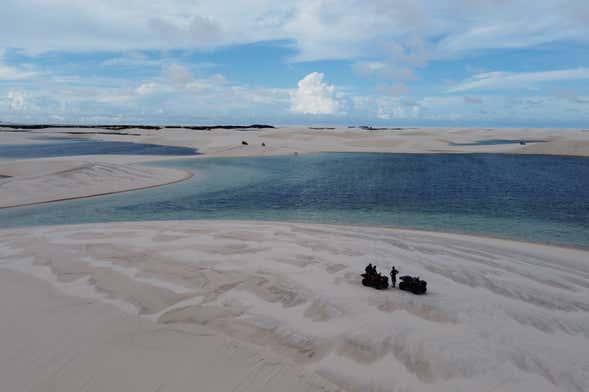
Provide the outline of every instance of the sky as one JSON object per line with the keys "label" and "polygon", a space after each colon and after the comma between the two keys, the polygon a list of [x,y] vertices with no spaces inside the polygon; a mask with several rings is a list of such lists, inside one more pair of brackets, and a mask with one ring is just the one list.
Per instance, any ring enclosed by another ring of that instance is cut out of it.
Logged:
{"label": "sky", "polygon": [[191,124],[243,124],[248,123],[338,125],[548,127],[577,128],[589,127],[589,0],[317,0],[244,0],[222,1],[200,0],[2,0],[0,19],[0,122]]}

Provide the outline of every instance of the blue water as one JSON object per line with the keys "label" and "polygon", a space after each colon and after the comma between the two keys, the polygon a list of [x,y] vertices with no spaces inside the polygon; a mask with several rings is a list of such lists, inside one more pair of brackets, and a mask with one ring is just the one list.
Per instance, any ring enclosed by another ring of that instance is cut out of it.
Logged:
{"label": "blue water", "polygon": [[143,155],[198,155],[197,150],[191,148],[156,145],[127,142],[107,141],[103,141],[87,139],[61,138],[43,138],[47,143],[27,144],[0,145],[0,158],[37,158],[66,156],[89,155],[112,154],[118,155],[122,154]]}
{"label": "blue water", "polygon": [[535,140],[513,139],[483,139],[485,140],[480,140],[470,143],[459,143],[449,142],[448,145],[453,146],[475,146],[496,145],[515,144],[519,144],[523,142],[527,144],[532,143],[542,143],[547,141],[545,140]]}
{"label": "blue water", "polygon": [[375,225],[469,233],[567,245],[589,246],[589,158],[547,156],[520,156],[497,154],[338,154],[250,158],[216,158],[170,161],[158,165],[195,170],[202,174],[188,181],[168,186],[99,197],[0,211],[0,227],[47,224],[176,219],[237,219],[274,220]]}

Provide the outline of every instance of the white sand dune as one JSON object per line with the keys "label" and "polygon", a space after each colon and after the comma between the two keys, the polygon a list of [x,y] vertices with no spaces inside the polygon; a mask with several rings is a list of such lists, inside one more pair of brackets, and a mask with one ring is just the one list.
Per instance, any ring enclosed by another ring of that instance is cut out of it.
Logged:
{"label": "white sand dune", "polygon": [[[198,131],[183,129],[152,130],[134,129],[125,131],[134,135],[118,134],[92,134],[96,130],[80,129],[75,131],[88,134],[75,136],[99,140],[132,142],[196,148],[204,155],[198,157],[227,156],[288,155],[293,153],[342,152],[432,153],[496,153],[566,155],[589,156],[589,131],[577,130],[516,128],[512,129],[448,128],[410,128],[399,130],[375,130],[369,131],[356,128],[337,127],[329,130],[312,130],[307,127],[297,126],[285,126],[272,129],[242,131],[228,130]],[[16,144],[39,143],[39,135],[50,137],[72,137],[55,129],[21,133],[7,133],[0,130],[0,144]],[[108,157],[108,162],[124,163],[166,159],[189,159],[193,157],[153,156],[146,155],[134,156],[117,155]],[[544,141],[542,143],[482,145],[468,145],[477,141],[495,139]],[[95,156],[83,158],[101,160]],[[241,144],[242,140],[248,141],[247,146]]]}
{"label": "white sand dune", "polygon": [[[352,391],[589,391],[589,252],[517,242],[445,234],[356,227],[276,223],[189,221],[126,223],[0,230],[0,384],[8,391],[267,391],[330,391],[339,388]],[[140,135],[87,135],[94,139],[195,147],[208,156],[253,156],[319,152],[476,153],[589,155],[589,132],[528,129],[412,129],[397,131],[366,131],[357,129],[311,130],[300,127],[283,127],[277,130],[200,132],[187,130],[132,131]],[[192,175],[183,171],[132,165],[139,162],[180,157],[164,156],[96,156],[0,161],[0,208],[116,192],[177,182]],[[396,290],[381,292],[361,287],[359,274],[369,261],[386,270],[393,264],[403,273],[418,275],[429,282],[429,295],[419,297]],[[40,143],[36,135],[65,136],[54,130],[25,133],[0,133],[0,144]],[[545,143],[490,145],[467,145],[480,139],[536,139]]]}
{"label": "white sand dune", "polygon": [[[92,390],[182,390],[177,377],[188,377],[185,363],[194,363],[195,376],[202,373],[210,387],[199,384],[200,390],[234,390],[220,386],[226,374],[234,382],[241,377],[231,374],[233,367],[247,373],[242,360],[232,360],[227,347],[216,352],[219,335],[260,346],[297,365],[349,391],[588,391],[589,384],[589,252],[520,242],[446,234],[363,227],[255,222],[183,221],[124,223],[0,230],[0,313],[12,322],[3,325],[0,379],[11,391],[26,390],[36,381],[37,390],[81,390],[85,381],[93,386]],[[420,297],[394,289],[382,292],[361,286],[360,273],[369,261],[385,272],[393,264],[404,274],[418,275],[428,281],[429,294]],[[35,276],[52,284],[51,295],[36,306],[34,300],[49,291],[23,277],[9,283],[15,273]],[[317,384],[292,384],[285,374],[284,385],[277,383],[266,390],[318,390]],[[202,369],[210,352],[224,370],[208,376]],[[216,337],[185,336],[183,331],[193,329]],[[265,368],[261,374],[277,382],[273,370]],[[113,366],[99,361],[114,354]],[[120,367],[129,366],[129,378],[122,376]]]}
{"label": "white sand dune", "polygon": [[[463,129],[441,128],[415,128],[400,130],[380,130],[368,131],[356,128],[337,127],[332,130],[311,130],[306,127],[278,127],[274,130],[240,131],[217,130],[209,132],[203,132],[175,129],[160,131],[137,130],[141,136],[126,136],[98,135],[94,137],[106,140],[121,140],[197,148],[206,156],[241,156],[280,155],[297,153],[337,152],[429,153],[494,153],[568,155],[589,156],[589,132],[577,130],[541,129],[487,129],[473,128]],[[541,140],[544,142],[526,144],[466,145],[477,141],[492,139],[525,140]],[[241,145],[242,140],[248,141],[249,145],[245,146]]]}
{"label": "white sand dune", "polygon": [[150,187],[181,181],[190,178],[192,174],[179,170],[133,165],[125,165],[102,162],[83,162],[67,160],[33,160],[24,162],[16,161],[0,164],[0,172],[11,177],[5,178],[0,178],[0,208],[19,206],[61,200],[92,196]]}
{"label": "white sand dune", "polygon": [[176,392],[191,391],[225,392],[230,391],[252,392],[295,391],[336,391],[337,389],[315,375],[261,348],[212,333],[209,329],[194,325],[163,326],[122,312],[98,301],[64,295],[49,285],[21,273],[0,270],[0,308],[2,312],[0,327],[0,390],[9,392],[45,392],[164,391]]}

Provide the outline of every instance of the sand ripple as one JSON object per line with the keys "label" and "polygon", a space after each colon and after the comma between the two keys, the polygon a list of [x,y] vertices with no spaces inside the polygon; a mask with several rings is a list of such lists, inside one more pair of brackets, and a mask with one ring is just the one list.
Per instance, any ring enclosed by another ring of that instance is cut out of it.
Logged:
{"label": "sand ripple", "polygon": [[[486,389],[509,391],[589,390],[589,254],[585,251],[463,236],[360,227],[249,222],[182,222],[119,223],[0,231],[0,267],[33,273],[72,295],[97,298],[164,324],[193,324],[209,326],[213,331],[268,347],[291,358],[346,389],[364,391],[468,391]],[[385,271],[393,264],[403,273],[418,275],[429,281],[430,294],[419,297],[394,289],[382,292],[362,287],[359,275],[369,260]]]}

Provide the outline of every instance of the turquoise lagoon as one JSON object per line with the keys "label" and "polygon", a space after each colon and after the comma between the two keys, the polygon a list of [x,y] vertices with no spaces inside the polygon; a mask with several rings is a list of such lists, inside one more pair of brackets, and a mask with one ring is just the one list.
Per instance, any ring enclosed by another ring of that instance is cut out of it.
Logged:
{"label": "turquoise lagoon", "polygon": [[393,154],[329,153],[294,156],[243,158],[198,158],[160,162],[156,165],[195,171],[198,175],[187,181],[162,187],[84,199],[0,210],[0,227],[123,221],[193,219],[268,220],[384,226],[465,233],[563,245],[589,247],[589,158],[546,156],[526,156],[495,154]]}

